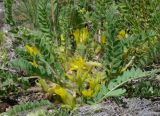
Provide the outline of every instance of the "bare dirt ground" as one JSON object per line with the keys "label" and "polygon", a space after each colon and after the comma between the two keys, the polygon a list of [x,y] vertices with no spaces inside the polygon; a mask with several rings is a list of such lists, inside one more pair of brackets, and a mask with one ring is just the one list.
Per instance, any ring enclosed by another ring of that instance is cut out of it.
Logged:
{"label": "bare dirt ground", "polygon": [[157,99],[152,101],[152,100],[136,98],[122,98],[123,102],[126,103],[125,107],[120,104],[119,105],[114,101],[110,99],[103,103],[95,105],[96,106],[85,106],[81,107],[79,111],[80,116],[160,116],[160,98]]}
{"label": "bare dirt ground", "polygon": [[[75,110],[72,112],[71,116],[160,116],[160,97],[156,97],[148,99],[142,98],[136,98],[138,97],[133,98],[129,98],[121,97],[122,102],[118,103],[115,99],[111,98],[108,99],[104,102],[99,104],[93,105],[84,105],[79,107]],[[8,106],[5,108],[13,107],[10,105],[14,105],[13,106],[20,103],[31,102],[35,100],[40,100],[45,98],[45,95],[42,93],[38,91],[39,92],[29,92],[23,93],[8,97],[8,101],[7,99],[5,104],[5,101],[0,107],[0,109],[4,109],[3,107],[7,104]],[[21,116],[25,116],[28,112],[27,112],[24,113],[22,112],[18,115]],[[31,112],[35,112],[34,108],[33,111],[32,110],[28,111]],[[37,110],[43,110],[41,108]],[[52,109],[49,110],[52,111]],[[10,103],[13,102],[12,104]],[[53,110],[54,112],[54,109]]]}

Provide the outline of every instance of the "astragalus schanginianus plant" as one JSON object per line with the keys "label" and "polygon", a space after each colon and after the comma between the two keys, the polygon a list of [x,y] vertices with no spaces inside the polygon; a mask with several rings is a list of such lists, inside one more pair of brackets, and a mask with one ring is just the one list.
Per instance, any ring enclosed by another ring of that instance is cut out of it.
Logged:
{"label": "astragalus schanginianus plant", "polygon": [[[150,60],[149,58],[153,51],[155,56],[158,56],[159,36],[156,29],[156,32],[146,26],[149,22],[147,22],[143,28],[134,25],[140,25],[141,21],[137,22],[138,19],[133,19],[131,20],[133,24],[126,26],[131,15],[130,13],[125,12],[123,5],[127,5],[131,3],[119,2],[109,2],[105,0],[87,1],[69,1],[47,0],[39,0],[36,4],[32,4],[35,11],[33,12],[29,12],[29,16],[34,28],[26,26],[16,26],[16,22],[19,25],[15,18],[15,24],[16,30],[14,30],[14,35],[19,43],[15,50],[17,54],[15,58],[11,63],[11,67],[19,71],[24,71],[26,72],[24,76],[31,77],[38,77],[37,85],[41,87],[43,91],[47,94],[48,98],[55,97],[57,101],[61,101],[68,107],[73,108],[79,104],[87,103],[92,104],[101,102],[108,97],[125,95],[123,94],[127,91],[122,86],[131,80],[152,75],[158,71],[156,70],[146,72],[140,69],[144,60],[144,64]],[[8,7],[11,2],[5,2],[7,21],[9,17],[13,21],[11,11]],[[24,1],[26,7],[32,7],[28,3],[32,1],[28,0],[27,2]],[[145,59],[142,58],[144,54]]]}

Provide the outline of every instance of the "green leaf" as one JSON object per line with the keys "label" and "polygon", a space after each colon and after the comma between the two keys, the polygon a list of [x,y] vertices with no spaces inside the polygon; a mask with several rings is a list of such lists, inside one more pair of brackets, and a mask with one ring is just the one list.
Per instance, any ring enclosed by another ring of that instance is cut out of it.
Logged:
{"label": "green leaf", "polygon": [[98,103],[96,102],[100,102],[104,99],[111,96],[119,96],[125,93],[126,90],[121,88],[118,87],[120,87],[124,84],[134,79],[145,77],[147,77],[147,76],[155,74],[157,71],[158,73],[158,70],[154,70],[146,72],[143,72],[141,69],[137,68],[138,69],[133,68],[130,70],[125,71],[122,75],[121,75],[114,79],[112,79],[106,87],[103,85],[100,90],[98,94],[96,95],[98,96],[94,96],[95,98],[95,102]]}
{"label": "green leaf", "polygon": [[106,95],[106,97],[111,97],[114,96],[112,97],[119,96],[120,96],[126,92],[126,90],[121,88],[119,89],[117,89],[113,91],[108,92]]}

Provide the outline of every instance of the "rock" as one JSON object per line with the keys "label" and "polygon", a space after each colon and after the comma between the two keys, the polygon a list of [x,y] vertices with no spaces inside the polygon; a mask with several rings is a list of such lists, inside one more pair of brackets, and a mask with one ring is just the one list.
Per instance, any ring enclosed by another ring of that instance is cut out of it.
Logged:
{"label": "rock", "polygon": [[4,11],[3,2],[0,1],[0,31],[2,29],[4,22]]}
{"label": "rock", "polygon": [[160,75],[157,75],[156,78],[156,80],[160,82]]}

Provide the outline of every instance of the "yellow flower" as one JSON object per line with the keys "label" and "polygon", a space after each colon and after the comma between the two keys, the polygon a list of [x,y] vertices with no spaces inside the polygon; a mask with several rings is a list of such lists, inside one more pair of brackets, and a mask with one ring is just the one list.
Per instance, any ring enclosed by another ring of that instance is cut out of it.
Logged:
{"label": "yellow flower", "polygon": [[26,50],[28,51],[30,55],[39,55],[41,53],[39,51],[35,46],[25,45]]}
{"label": "yellow flower", "polygon": [[119,40],[123,39],[126,35],[126,34],[125,30],[121,30],[118,34],[117,36]]}
{"label": "yellow flower", "polygon": [[105,35],[103,33],[101,36],[101,43],[104,44],[107,42],[107,39]]}
{"label": "yellow flower", "polygon": [[61,96],[62,99],[65,99],[67,95],[67,91],[59,85],[55,84],[57,85],[55,85],[50,89],[54,91],[52,92],[58,95]]}
{"label": "yellow flower", "polygon": [[73,32],[74,38],[76,42],[76,44],[85,43],[87,41],[88,35],[88,29],[86,28],[80,28],[82,29],[77,29]]}
{"label": "yellow flower", "polygon": [[60,96],[63,102],[68,105],[72,107],[72,109],[75,105],[75,97],[74,97],[64,88],[57,84],[54,84],[50,89],[49,87],[48,91],[50,94],[54,94],[54,93]]}
{"label": "yellow flower", "polygon": [[89,85],[89,89],[83,90],[82,92],[83,96],[88,97],[92,96],[95,92],[99,91],[100,85],[99,83],[100,79],[100,74],[98,73],[96,77],[97,78],[94,78],[90,77],[88,81]]}
{"label": "yellow flower", "polygon": [[88,84],[89,82],[89,88],[93,90],[94,90],[99,83],[100,79],[100,74],[98,73],[96,78],[93,78],[93,77],[89,79]]}
{"label": "yellow flower", "polygon": [[64,34],[62,34],[60,35],[61,41],[62,41],[66,40],[64,38]]}
{"label": "yellow flower", "polygon": [[33,66],[37,68],[38,66],[38,65],[34,59],[32,62],[30,62]]}
{"label": "yellow flower", "polygon": [[91,97],[93,94],[93,90],[89,89],[84,90],[82,92],[83,96],[87,97]]}
{"label": "yellow flower", "polygon": [[96,85],[96,80],[93,78],[89,80],[89,87],[90,89],[94,89]]}
{"label": "yellow flower", "polygon": [[78,56],[74,59],[73,60],[70,64],[70,71],[74,70],[83,69],[85,66],[85,59],[84,59],[80,56]]}
{"label": "yellow flower", "polygon": [[79,10],[79,13],[83,14],[87,11],[85,10],[87,9],[83,8]]}

